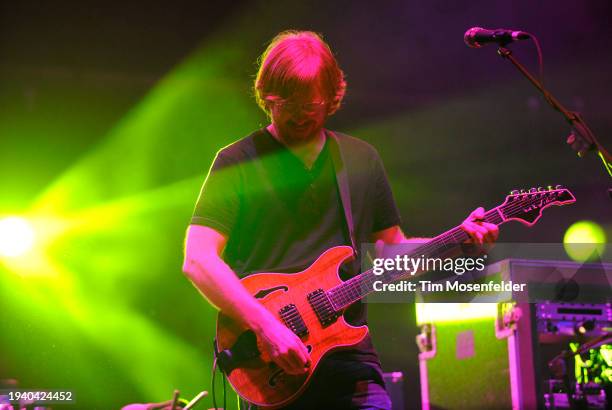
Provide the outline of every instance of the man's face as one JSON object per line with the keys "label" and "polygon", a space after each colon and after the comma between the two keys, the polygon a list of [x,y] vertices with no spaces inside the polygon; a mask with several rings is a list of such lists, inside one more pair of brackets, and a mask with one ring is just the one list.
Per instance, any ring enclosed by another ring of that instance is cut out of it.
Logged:
{"label": "man's face", "polygon": [[288,145],[299,145],[310,141],[320,134],[328,114],[329,105],[319,87],[312,87],[306,91],[292,96],[287,99],[272,103],[270,110],[273,123],[281,139]]}

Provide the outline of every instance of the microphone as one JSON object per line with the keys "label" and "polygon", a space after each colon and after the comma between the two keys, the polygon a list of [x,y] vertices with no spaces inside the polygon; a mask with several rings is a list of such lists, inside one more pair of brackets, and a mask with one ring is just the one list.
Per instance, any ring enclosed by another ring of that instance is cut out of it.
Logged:
{"label": "microphone", "polygon": [[516,31],[505,29],[501,29],[489,30],[478,27],[472,27],[465,32],[464,37],[464,41],[467,46],[474,48],[479,48],[488,43],[496,43],[502,46],[515,41],[528,39],[531,37],[529,33],[521,31]]}

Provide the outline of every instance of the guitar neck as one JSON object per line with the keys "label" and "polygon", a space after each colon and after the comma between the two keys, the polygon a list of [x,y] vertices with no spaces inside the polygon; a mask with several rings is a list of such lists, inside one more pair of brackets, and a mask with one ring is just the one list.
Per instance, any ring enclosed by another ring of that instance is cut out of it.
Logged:
{"label": "guitar neck", "polygon": [[[354,277],[331,289],[327,293],[330,300],[335,308],[339,311],[345,308],[374,291],[373,286],[374,282],[391,283],[413,275],[414,273],[402,271],[386,271],[381,275],[376,274],[370,269]],[[470,237],[460,226],[456,226],[412,250],[408,253],[399,257],[419,258],[423,257],[428,258],[434,258],[447,254],[455,248],[461,243],[465,242]],[[483,220],[486,222],[499,225],[506,221],[498,206],[485,213]]]}

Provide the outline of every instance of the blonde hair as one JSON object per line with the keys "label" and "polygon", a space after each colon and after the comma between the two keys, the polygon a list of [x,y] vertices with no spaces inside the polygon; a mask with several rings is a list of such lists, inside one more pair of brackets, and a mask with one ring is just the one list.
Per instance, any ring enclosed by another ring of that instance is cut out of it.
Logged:
{"label": "blonde hair", "polygon": [[265,51],[258,60],[259,65],[254,84],[254,93],[258,105],[269,115],[269,107],[265,100],[269,97],[275,97],[285,99],[296,93],[309,89],[314,86],[320,86],[329,103],[329,114],[333,113],[339,108],[346,91],[346,82],[342,71],[330,48],[319,34],[309,31],[302,31],[288,30],[280,33],[272,40]]}

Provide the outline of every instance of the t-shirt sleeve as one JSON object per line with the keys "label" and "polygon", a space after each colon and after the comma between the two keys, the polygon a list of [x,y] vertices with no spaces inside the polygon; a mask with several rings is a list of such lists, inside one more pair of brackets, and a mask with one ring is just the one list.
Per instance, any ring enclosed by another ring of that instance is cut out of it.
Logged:
{"label": "t-shirt sleeve", "polygon": [[235,161],[231,161],[220,151],[215,158],[199,194],[193,215],[191,219],[191,224],[202,225],[210,227],[224,234],[229,235],[234,227],[239,213],[240,199],[240,175],[238,165]]}
{"label": "t-shirt sleeve", "polygon": [[374,150],[371,162],[371,185],[370,192],[372,192],[372,199],[374,205],[373,210],[374,214],[373,217],[372,232],[377,232],[399,224],[401,223],[400,215],[381,159],[378,153]]}

